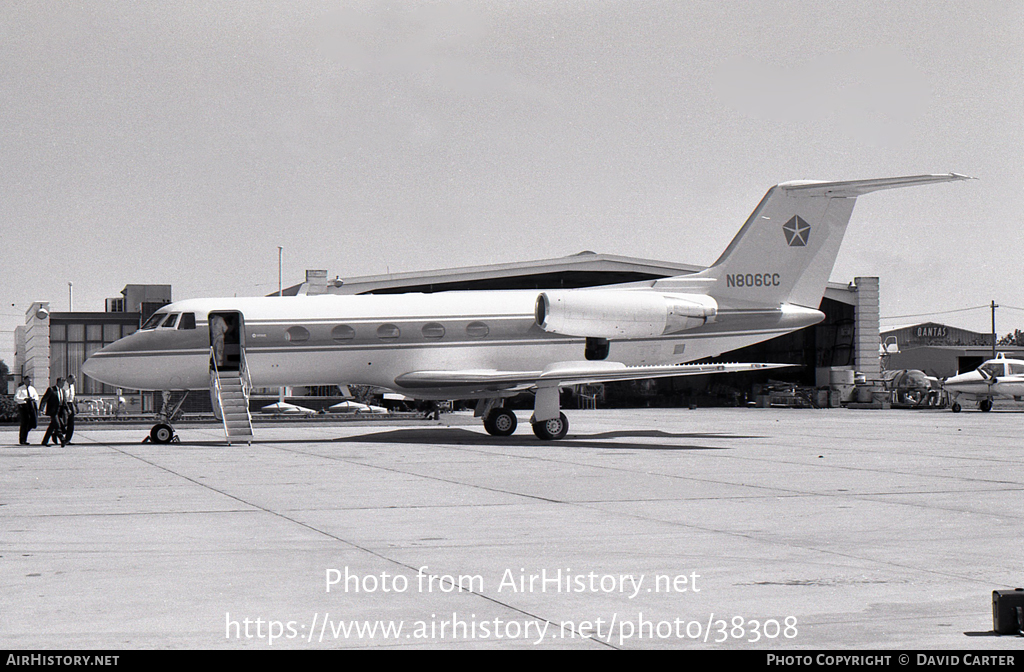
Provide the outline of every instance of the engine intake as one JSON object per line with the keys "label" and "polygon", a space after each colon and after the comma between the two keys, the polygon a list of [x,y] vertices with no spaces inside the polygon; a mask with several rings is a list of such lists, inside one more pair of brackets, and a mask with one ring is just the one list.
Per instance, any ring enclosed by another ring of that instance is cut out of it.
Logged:
{"label": "engine intake", "polygon": [[623,290],[572,290],[543,292],[538,296],[535,314],[537,324],[545,331],[569,336],[614,339],[634,339],[655,337],[700,327],[717,314],[717,303],[710,296],[690,294],[664,294],[649,290]]}

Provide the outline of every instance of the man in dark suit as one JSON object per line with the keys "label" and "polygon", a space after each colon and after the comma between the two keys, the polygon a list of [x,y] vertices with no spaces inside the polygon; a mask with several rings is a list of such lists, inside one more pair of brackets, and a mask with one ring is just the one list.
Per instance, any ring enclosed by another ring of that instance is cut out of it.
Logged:
{"label": "man in dark suit", "polygon": [[63,447],[65,443],[63,421],[63,379],[58,378],[55,385],[47,389],[42,398],[40,403],[43,413],[50,417],[50,423],[44,435],[41,445],[47,446],[52,435],[55,443],[59,441]]}

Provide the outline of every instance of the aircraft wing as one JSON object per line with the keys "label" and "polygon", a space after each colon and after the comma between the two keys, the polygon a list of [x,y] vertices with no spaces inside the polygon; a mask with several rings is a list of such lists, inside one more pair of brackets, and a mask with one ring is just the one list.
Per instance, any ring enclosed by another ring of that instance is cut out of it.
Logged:
{"label": "aircraft wing", "polygon": [[628,366],[617,362],[571,361],[554,363],[539,371],[505,371],[488,369],[444,371],[415,371],[400,375],[394,380],[397,386],[408,389],[467,388],[492,391],[519,389],[527,389],[543,384],[568,385],[679,376],[758,371],[795,366],[790,364],[745,363],[716,363],[649,366]]}

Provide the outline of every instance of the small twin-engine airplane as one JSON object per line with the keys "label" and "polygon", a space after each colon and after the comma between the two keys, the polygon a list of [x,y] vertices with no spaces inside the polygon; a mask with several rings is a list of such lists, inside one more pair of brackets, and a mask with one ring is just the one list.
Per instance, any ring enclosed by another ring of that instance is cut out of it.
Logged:
{"label": "small twin-engine airplane", "polygon": [[[573,290],[472,291],[386,295],[334,295],[184,300],[164,306],[136,332],[94,353],[81,368],[91,378],[118,387],[143,390],[209,389],[228,436],[252,440],[246,390],[255,387],[345,384],[376,385],[421,400],[476,399],[487,432],[504,437],[516,431],[517,417],[502,405],[504,399],[530,389],[536,392],[532,428],[541,440],[564,438],[569,425],[559,406],[559,387],[573,384],[769,369],[776,364],[688,364],[806,327],[824,319],[819,306],[857,197],[877,190],[969,179],[955,173],[837,182],[795,181],[772,187],[713,266],[694,274],[635,283]],[[151,431],[153,441],[171,441],[174,430],[162,422]]]}
{"label": "small twin-engine airplane", "polygon": [[1012,398],[1018,401],[1024,400],[1024,360],[1006,358],[1003,353],[999,353],[996,357],[985,362],[975,370],[948,378],[943,383],[943,388],[955,395],[952,407],[953,412],[959,412],[961,408],[959,397],[976,400],[981,411],[986,412],[992,409],[994,397]]}

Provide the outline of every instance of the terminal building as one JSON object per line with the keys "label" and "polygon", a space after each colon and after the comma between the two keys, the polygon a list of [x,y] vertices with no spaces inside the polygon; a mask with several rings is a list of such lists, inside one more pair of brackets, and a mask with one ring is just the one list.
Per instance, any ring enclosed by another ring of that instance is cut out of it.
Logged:
{"label": "terminal building", "polygon": [[[104,312],[53,312],[49,302],[34,302],[27,311],[25,324],[15,329],[15,361],[13,371],[17,377],[28,375],[39,391],[70,374],[76,375],[78,396],[113,396],[117,390],[81,375],[81,366],[88,356],[105,346],[137,330],[142,322],[162,306],[171,302],[171,285],[127,285],[118,297],[106,300]],[[152,408],[152,395],[144,395],[137,401],[146,413]]]}
{"label": "terminal building", "polygon": [[[535,261],[383,275],[329,279],[327,270],[307,270],[305,282],[281,290],[284,295],[409,293],[495,289],[567,289],[651,280],[698,272],[703,267],[667,262],[587,252],[565,257]],[[794,364],[793,368],[770,371],[771,379],[809,387],[829,385],[829,371],[859,371],[869,380],[881,379],[879,352],[879,293],[877,277],[860,277],[849,283],[829,283],[819,308],[826,316],[823,322],[790,334],[722,355],[718,361],[764,362]],[[51,312],[48,302],[35,302],[26,313],[26,324],[16,330],[16,360],[13,373],[31,375],[38,388],[70,373],[77,374],[80,395],[110,395],[116,391],[80,375],[80,366],[91,353],[138,328],[156,309],[171,302],[171,285],[127,285],[118,299],[108,299],[104,312]],[[767,382],[767,372],[726,376],[696,376],[616,385],[623,404],[634,403],[638,396],[653,404],[665,398],[714,396],[717,388],[725,396],[743,395],[752,385]],[[140,394],[143,413],[154,409],[155,398]],[[197,394],[196,399],[208,399],[209,395]]]}

